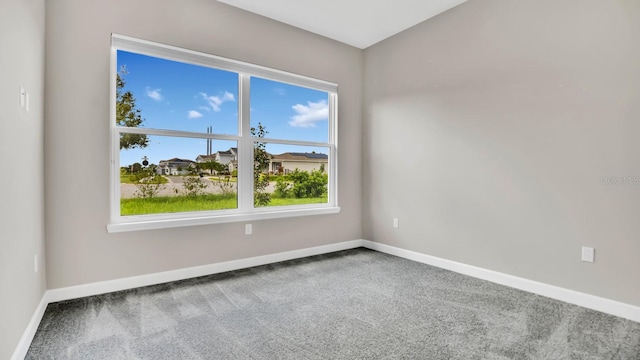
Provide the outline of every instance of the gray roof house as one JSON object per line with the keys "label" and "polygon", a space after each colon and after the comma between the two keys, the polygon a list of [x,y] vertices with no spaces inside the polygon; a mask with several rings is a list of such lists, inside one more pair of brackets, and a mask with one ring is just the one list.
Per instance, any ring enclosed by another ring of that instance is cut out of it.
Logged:
{"label": "gray roof house", "polygon": [[187,159],[173,158],[168,160],[161,160],[158,165],[156,172],[160,175],[185,175],[190,173],[190,169],[195,162]]}
{"label": "gray roof house", "polygon": [[273,173],[282,173],[286,174],[297,169],[304,171],[322,170],[326,172],[326,166],[328,163],[328,154],[310,152],[312,153],[289,152],[271,156],[269,167],[269,171]]}

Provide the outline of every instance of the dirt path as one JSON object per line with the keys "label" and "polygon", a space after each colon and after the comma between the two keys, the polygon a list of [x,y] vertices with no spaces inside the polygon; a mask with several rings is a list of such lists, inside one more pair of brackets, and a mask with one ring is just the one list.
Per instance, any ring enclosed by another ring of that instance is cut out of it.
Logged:
{"label": "dirt path", "polygon": [[[162,185],[162,190],[159,191],[158,196],[175,196],[183,191],[183,186],[182,182],[178,183],[174,182],[169,179],[170,182]],[[134,198],[138,192],[137,186],[133,184],[120,184],[121,192],[121,198]],[[206,193],[210,193],[214,194],[221,193],[219,186],[217,185],[217,181],[212,181],[207,178],[202,178],[202,182],[208,186],[204,191]],[[231,182],[233,189],[237,191],[237,183]]]}

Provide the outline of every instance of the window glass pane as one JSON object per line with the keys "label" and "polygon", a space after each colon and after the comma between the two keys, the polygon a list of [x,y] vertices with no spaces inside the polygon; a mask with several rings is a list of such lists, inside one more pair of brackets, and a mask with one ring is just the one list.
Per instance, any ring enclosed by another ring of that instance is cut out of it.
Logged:
{"label": "window glass pane", "polygon": [[[130,228],[155,227],[190,225],[195,223],[237,221],[237,214],[243,218],[286,217],[294,210],[311,214],[320,213],[337,205],[337,194],[334,185],[335,157],[333,131],[337,123],[329,108],[338,86],[326,82],[214,56],[114,35],[112,39],[112,49],[115,53],[112,71],[117,72],[115,91],[110,95],[116,118],[112,118],[112,155],[120,160],[113,164],[111,230],[122,231]],[[238,148],[251,152],[252,143],[254,156],[239,163]],[[241,101],[250,112],[239,117]],[[273,205],[281,207],[274,213]],[[141,55],[137,51],[154,55]],[[255,204],[248,202],[253,196]],[[237,174],[244,177],[238,181]]]}
{"label": "window glass pane", "polygon": [[328,117],[329,113],[328,102],[329,94],[325,92],[260,78],[252,77],[250,86],[251,90],[250,98],[251,106],[251,127],[257,128],[260,123],[268,133],[264,137],[278,139],[323,142],[328,142]]}
{"label": "window glass pane", "polygon": [[[231,72],[118,50],[117,55],[117,124],[123,126],[198,132],[206,132],[211,127],[213,133],[234,135],[238,134],[238,108],[237,104],[238,94],[238,74]],[[129,111],[133,105],[134,112]]]}
{"label": "window glass pane", "polygon": [[120,215],[137,215],[232,209],[237,208],[237,141],[210,140],[204,139],[145,135],[148,146],[142,149],[120,149]]}
{"label": "window glass pane", "polygon": [[329,148],[274,144],[265,143],[264,147],[269,159],[261,171],[260,179],[266,182],[268,179],[268,185],[262,190],[270,195],[269,203],[258,204],[258,206],[281,206],[328,203],[328,175],[329,167],[328,160]]}

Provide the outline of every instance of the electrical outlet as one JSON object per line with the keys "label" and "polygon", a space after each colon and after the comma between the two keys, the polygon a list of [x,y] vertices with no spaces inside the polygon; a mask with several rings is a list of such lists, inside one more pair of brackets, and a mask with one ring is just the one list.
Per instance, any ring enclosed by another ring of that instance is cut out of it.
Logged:
{"label": "electrical outlet", "polygon": [[245,224],[245,235],[252,235],[252,224]]}
{"label": "electrical outlet", "polygon": [[399,228],[399,220],[398,218],[394,218],[393,221],[393,227],[395,228]]}
{"label": "electrical outlet", "polygon": [[20,90],[20,105],[23,109],[25,107],[26,101],[26,91],[21,85],[19,92]]}
{"label": "electrical outlet", "polygon": [[582,253],[581,260],[587,262],[591,262],[593,263],[595,259],[595,249],[591,247],[582,247]]}

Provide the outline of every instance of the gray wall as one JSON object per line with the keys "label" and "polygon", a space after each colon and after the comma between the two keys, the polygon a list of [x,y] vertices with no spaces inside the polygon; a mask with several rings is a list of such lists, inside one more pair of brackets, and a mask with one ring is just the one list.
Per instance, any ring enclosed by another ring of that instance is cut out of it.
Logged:
{"label": "gray wall", "polygon": [[[0,359],[9,359],[35,310],[46,288],[44,266],[44,207],[43,142],[44,40],[45,0],[3,0],[0,4],[0,82],[0,153],[3,159],[3,173],[0,178],[0,263]],[[30,93],[30,111],[26,112],[20,105],[19,96],[20,85]],[[34,257],[39,254],[39,272],[34,273]]]}
{"label": "gray wall", "polygon": [[[211,0],[170,1],[166,0],[114,1],[58,0],[47,3],[46,123],[45,156],[48,285],[50,289],[194,266],[327,244],[361,238],[361,153],[363,52],[359,50]],[[112,234],[106,232],[109,215],[109,72],[110,36],[112,32],[232,58],[339,83],[340,103],[339,117],[340,147],[339,160],[340,214],[253,222],[253,236],[244,236],[244,224],[240,223]]]}
{"label": "gray wall", "polygon": [[[640,177],[640,45],[640,2],[631,0],[542,0],[537,1],[473,0],[365,50],[365,90],[363,228],[365,237],[375,241],[640,306],[640,240],[640,184],[602,185],[601,177]],[[581,245],[596,247],[596,263],[580,262]],[[400,229],[392,229],[392,217],[400,218]]]}

